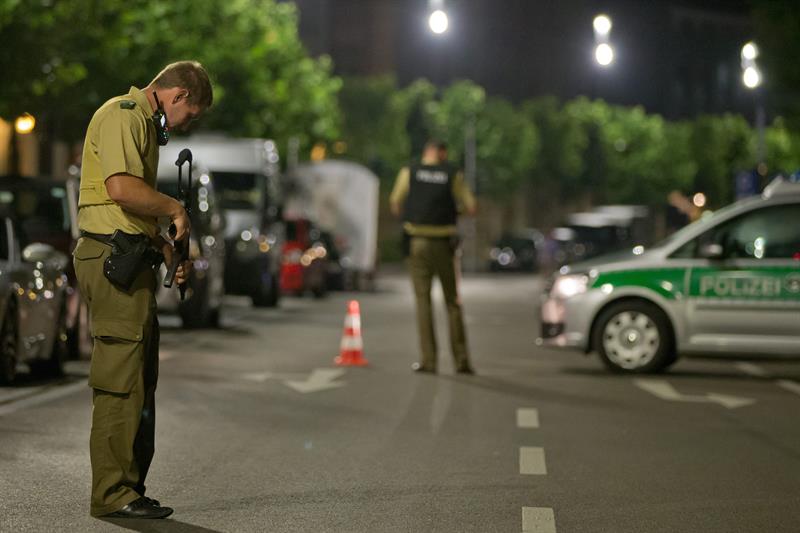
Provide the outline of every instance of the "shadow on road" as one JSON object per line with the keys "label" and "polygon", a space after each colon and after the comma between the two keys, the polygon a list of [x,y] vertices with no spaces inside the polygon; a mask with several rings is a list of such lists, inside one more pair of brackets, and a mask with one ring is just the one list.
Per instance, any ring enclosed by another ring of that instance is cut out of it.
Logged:
{"label": "shadow on road", "polygon": [[219,531],[191,524],[170,519],[162,520],[129,519],[121,518],[100,518],[99,520],[115,525],[121,528],[144,533],[223,533]]}

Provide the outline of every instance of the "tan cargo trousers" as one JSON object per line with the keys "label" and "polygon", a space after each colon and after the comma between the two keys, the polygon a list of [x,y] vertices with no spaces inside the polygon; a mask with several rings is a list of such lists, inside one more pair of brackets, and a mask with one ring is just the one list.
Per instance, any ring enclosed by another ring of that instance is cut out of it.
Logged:
{"label": "tan cargo trousers", "polygon": [[145,479],[154,454],[155,394],[158,372],[159,329],[157,320],[155,294],[156,277],[153,269],[143,269],[129,292],[123,292],[110,283],[103,274],[103,262],[110,253],[110,246],[86,237],[80,239],[73,253],[73,259],[80,290],[89,305],[94,343],[88,384],[93,388],[93,405],[90,450],[92,472],[91,515],[99,516],[114,512],[143,495],[145,491]]}
{"label": "tan cargo trousers", "polygon": [[418,332],[422,357],[421,364],[427,370],[437,370],[437,346],[435,334],[434,318],[431,300],[431,289],[434,276],[439,278],[442,288],[447,309],[451,349],[456,368],[462,368],[469,365],[469,357],[461,303],[458,292],[458,285],[460,277],[460,269],[457,264],[457,256],[449,238],[433,238],[412,236],[410,242],[409,255],[407,262],[416,298]]}

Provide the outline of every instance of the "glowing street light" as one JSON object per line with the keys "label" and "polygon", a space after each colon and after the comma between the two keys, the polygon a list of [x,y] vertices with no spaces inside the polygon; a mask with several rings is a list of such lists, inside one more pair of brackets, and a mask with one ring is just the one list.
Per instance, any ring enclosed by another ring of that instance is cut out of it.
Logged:
{"label": "glowing street light", "polygon": [[754,61],[758,56],[758,49],[752,41],[745,44],[742,49],[741,54],[743,61]]}
{"label": "glowing street light", "polygon": [[599,36],[606,36],[610,33],[612,26],[611,19],[606,15],[602,14],[596,16],[593,21],[593,25],[595,33]]}
{"label": "glowing street light", "polygon": [[36,121],[34,117],[28,113],[24,113],[15,120],[15,131],[19,134],[23,135],[32,132],[35,127]]}
{"label": "glowing street light", "polygon": [[613,62],[614,56],[614,52],[612,47],[607,43],[601,43],[596,47],[595,52],[595,58],[598,63],[602,66],[609,66]]}
{"label": "glowing street light", "polygon": [[741,60],[742,76],[743,82],[748,89],[754,89],[761,85],[762,81],[761,73],[757,65],[756,60],[759,54],[757,46],[751,41],[742,46],[741,53]]}
{"label": "glowing street light", "polygon": [[609,16],[603,14],[599,14],[593,18],[593,25],[595,45],[595,52],[594,50],[595,59],[600,66],[607,67],[614,61],[614,50],[610,43],[610,34],[612,27],[612,22]]}
{"label": "glowing street light", "polygon": [[749,66],[744,70],[743,75],[743,82],[748,89],[754,89],[760,86],[762,80],[760,72],[755,66]]}
{"label": "glowing street light", "polygon": [[436,34],[442,34],[446,32],[449,25],[449,21],[446,13],[442,9],[437,9],[430,14],[429,21],[429,26],[432,32]]}

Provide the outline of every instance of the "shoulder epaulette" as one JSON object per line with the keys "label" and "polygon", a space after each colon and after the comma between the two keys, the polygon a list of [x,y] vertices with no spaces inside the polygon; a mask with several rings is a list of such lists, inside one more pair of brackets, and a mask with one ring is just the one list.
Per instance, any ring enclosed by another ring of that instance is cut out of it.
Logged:
{"label": "shoulder epaulette", "polygon": [[123,100],[119,102],[120,108],[125,109],[134,109],[136,106],[136,102],[131,100]]}

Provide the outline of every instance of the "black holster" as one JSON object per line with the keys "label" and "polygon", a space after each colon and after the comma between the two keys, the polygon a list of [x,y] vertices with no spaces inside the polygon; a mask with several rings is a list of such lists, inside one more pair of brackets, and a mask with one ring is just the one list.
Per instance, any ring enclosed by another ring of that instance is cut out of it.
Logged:
{"label": "black holster", "polygon": [[164,260],[163,254],[150,246],[150,240],[146,235],[138,234],[133,235],[117,230],[110,236],[86,235],[93,238],[112,246],[111,254],[104,262],[104,274],[109,281],[122,290],[129,292],[140,272],[145,268],[157,268]]}

